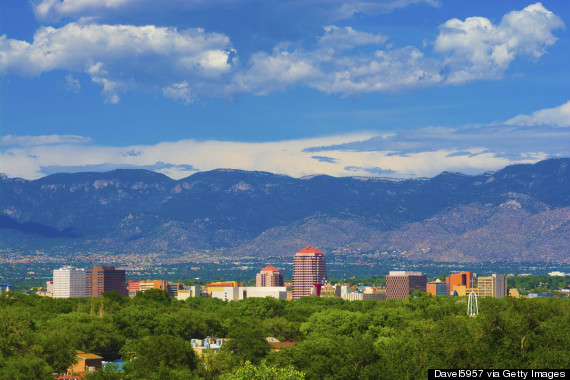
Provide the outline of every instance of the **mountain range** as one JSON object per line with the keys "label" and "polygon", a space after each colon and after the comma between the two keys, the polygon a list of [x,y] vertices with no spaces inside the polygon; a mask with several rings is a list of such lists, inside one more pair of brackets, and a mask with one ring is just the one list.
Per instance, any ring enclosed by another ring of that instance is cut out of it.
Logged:
{"label": "mountain range", "polygon": [[122,253],[164,253],[175,255],[185,252],[219,253],[228,256],[290,256],[309,243],[324,252],[396,254],[411,259],[470,262],[492,260],[570,262],[570,158],[557,158],[530,164],[513,165],[497,171],[474,175],[446,172],[432,178],[410,179],[394,179],[365,177],[335,177],[320,175],[297,178],[272,173],[222,169],[196,173],[179,181],[147,170],[125,169],[102,173],[60,173],[34,180],[0,177],[0,248],[23,252],[39,249],[49,252],[83,250]]}

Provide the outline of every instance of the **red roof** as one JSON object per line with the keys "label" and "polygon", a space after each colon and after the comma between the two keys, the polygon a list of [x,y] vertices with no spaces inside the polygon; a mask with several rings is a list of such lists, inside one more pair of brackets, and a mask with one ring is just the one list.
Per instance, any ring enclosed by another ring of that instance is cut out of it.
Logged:
{"label": "red roof", "polygon": [[261,270],[264,271],[278,272],[278,269],[271,265],[267,265],[264,269]]}
{"label": "red roof", "polygon": [[312,253],[320,255],[322,255],[322,252],[321,252],[310,245],[308,245],[308,246],[299,251],[298,253]]}

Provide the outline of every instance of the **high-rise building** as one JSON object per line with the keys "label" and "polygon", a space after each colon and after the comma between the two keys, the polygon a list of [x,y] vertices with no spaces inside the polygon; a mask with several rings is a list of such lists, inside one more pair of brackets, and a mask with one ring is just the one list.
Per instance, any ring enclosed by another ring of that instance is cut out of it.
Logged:
{"label": "high-rise building", "polygon": [[446,277],[446,283],[448,287],[450,294],[455,291],[455,286],[464,286],[467,288],[474,288],[474,272],[462,272],[460,273],[454,273],[449,275],[451,276]]}
{"label": "high-rise building", "polygon": [[386,276],[386,299],[403,299],[412,294],[414,290],[419,290],[425,292],[427,288],[427,277],[420,272],[402,271],[390,271],[388,276]]}
{"label": "high-rise building", "polygon": [[52,287],[53,291],[53,298],[86,297],[86,271],[82,268],[76,268],[69,266],[67,266],[62,268],[53,270],[53,283]]}
{"label": "high-rise building", "polygon": [[483,297],[488,296],[500,298],[507,296],[507,277],[503,274],[494,274],[489,277],[479,277],[478,279],[479,297]]}
{"label": "high-rise building", "polygon": [[256,276],[256,287],[280,287],[284,286],[283,283],[283,276],[278,270],[278,269],[271,265],[267,265],[267,266],[259,272]]}
{"label": "high-rise building", "polygon": [[326,280],[326,262],[323,253],[309,245],[295,254],[293,265],[292,288],[292,299],[295,300],[305,296],[310,296],[316,284],[323,284]]}
{"label": "high-rise building", "polygon": [[103,292],[115,290],[119,292],[120,295],[127,297],[128,293],[126,285],[126,277],[125,270],[118,270],[113,266],[97,266],[87,270],[87,297],[100,297]]}

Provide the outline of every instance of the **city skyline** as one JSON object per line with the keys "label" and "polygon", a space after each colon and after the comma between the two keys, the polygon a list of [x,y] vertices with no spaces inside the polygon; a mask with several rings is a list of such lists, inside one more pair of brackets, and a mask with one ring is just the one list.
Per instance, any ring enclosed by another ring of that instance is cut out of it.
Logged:
{"label": "city skyline", "polygon": [[0,171],[12,177],[37,178],[58,172],[101,171],[119,168],[145,168],[180,179],[198,171],[226,168],[268,171],[297,177],[319,173],[340,176],[424,177],[450,170],[474,174],[516,163],[532,162],[551,157],[570,156],[569,35],[570,5],[566,2],[484,2],[421,0],[366,2],[261,2],[256,0],[233,2],[170,2],[165,6],[144,0],[100,2],[39,0],[32,2],[7,2],[0,7],[0,74],[2,78]]}

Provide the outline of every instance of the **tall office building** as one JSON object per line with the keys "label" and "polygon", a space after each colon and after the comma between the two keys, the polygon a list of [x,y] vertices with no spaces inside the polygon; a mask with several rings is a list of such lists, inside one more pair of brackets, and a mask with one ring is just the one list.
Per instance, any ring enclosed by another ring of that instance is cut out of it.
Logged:
{"label": "tall office building", "polygon": [[494,274],[489,277],[479,277],[478,279],[479,297],[483,297],[488,296],[500,298],[507,295],[507,277],[503,274]]}
{"label": "tall office building", "polygon": [[425,292],[427,287],[427,277],[420,272],[402,271],[390,271],[388,276],[386,276],[386,299],[403,299],[412,294],[414,290],[419,290]]}
{"label": "tall office building", "polygon": [[123,296],[127,297],[128,293],[126,285],[126,277],[125,270],[118,270],[113,266],[97,266],[87,270],[87,297],[101,297],[102,292],[114,290],[118,291]]}
{"label": "tall office building", "polygon": [[316,284],[323,284],[326,280],[326,262],[323,253],[309,245],[295,254],[293,265],[292,288],[292,299],[295,300],[305,296],[310,296]]}
{"label": "tall office building", "polygon": [[256,287],[280,287],[284,286],[283,283],[283,276],[278,270],[278,269],[271,265],[267,265],[267,266],[259,272],[256,276]]}
{"label": "tall office building", "polygon": [[53,270],[53,281],[52,290],[53,298],[86,297],[86,271],[82,268],[76,268],[69,266],[67,266],[62,268]]}
{"label": "tall office building", "polygon": [[474,272],[462,272],[460,273],[454,273],[447,277],[446,276],[446,281],[450,294],[454,292],[456,286],[465,286],[465,288],[474,288]]}

